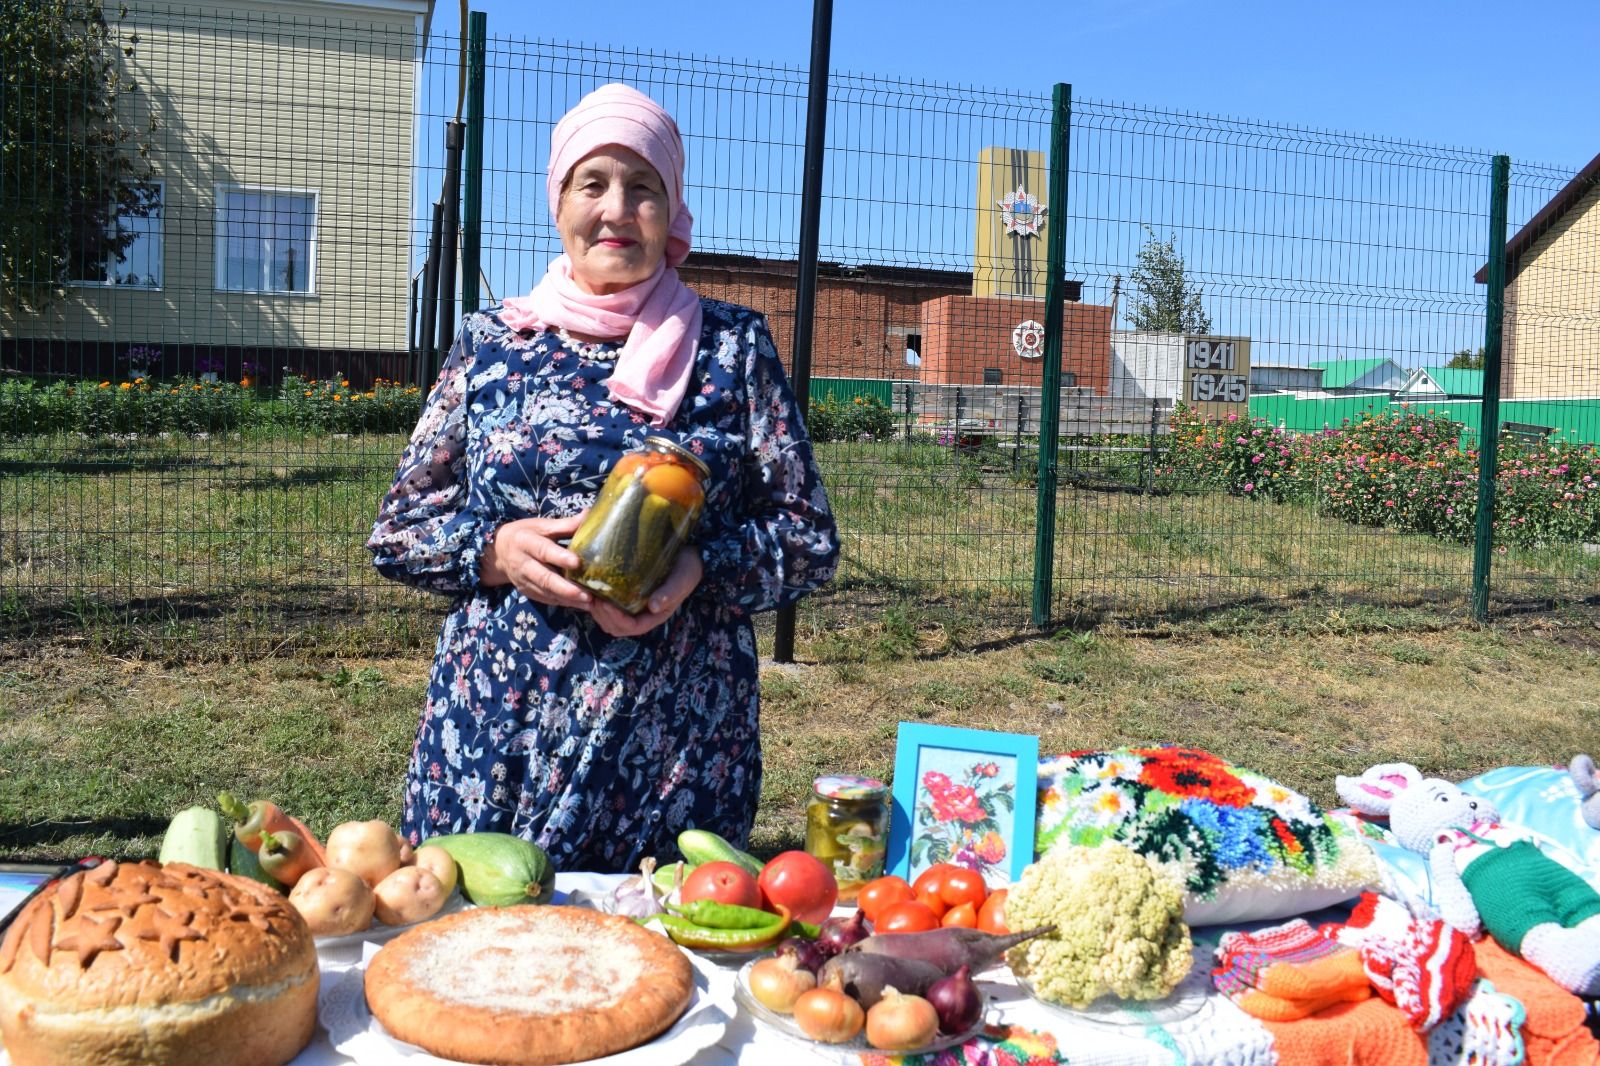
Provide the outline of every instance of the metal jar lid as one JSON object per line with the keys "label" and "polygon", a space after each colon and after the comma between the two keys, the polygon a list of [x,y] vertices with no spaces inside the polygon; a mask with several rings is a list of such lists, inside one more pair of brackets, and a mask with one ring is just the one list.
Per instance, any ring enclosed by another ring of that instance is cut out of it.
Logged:
{"label": "metal jar lid", "polygon": [[853,801],[878,800],[887,796],[887,786],[879,780],[861,776],[840,774],[819,776],[814,780],[813,787],[815,794],[823,798]]}

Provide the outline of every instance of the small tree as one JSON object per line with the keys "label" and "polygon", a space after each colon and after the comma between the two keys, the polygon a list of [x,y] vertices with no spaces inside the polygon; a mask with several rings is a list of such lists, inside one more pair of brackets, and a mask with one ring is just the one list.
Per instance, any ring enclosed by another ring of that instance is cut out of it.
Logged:
{"label": "small tree", "polygon": [[1132,273],[1127,320],[1134,329],[1146,331],[1197,334],[1209,334],[1211,326],[1210,319],[1203,309],[1200,290],[1188,280],[1183,259],[1177,252],[1173,238],[1161,241],[1150,226],[1144,226],[1148,238],[1138,253],[1138,264]]}
{"label": "small tree", "polygon": [[1482,370],[1484,366],[1484,349],[1480,346],[1477,350],[1463,349],[1456,352],[1446,365],[1449,368],[1476,370]]}
{"label": "small tree", "polygon": [[[12,312],[38,312],[64,292],[65,283],[95,265],[123,254],[136,237],[120,223],[123,218],[147,216],[156,205],[157,187],[152,183],[147,144],[135,144],[135,132],[116,114],[119,94],[136,88],[119,73],[118,45],[99,0],[0,0],[0,307]],[[121,47],[130,56],[137,36]]]}

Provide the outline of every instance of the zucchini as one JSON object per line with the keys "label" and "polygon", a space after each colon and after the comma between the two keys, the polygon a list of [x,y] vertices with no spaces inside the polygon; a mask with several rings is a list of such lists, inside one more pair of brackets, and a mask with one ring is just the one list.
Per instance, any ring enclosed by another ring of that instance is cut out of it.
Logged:
{"label": "zucchini", "polygon": [[227,851],[225,841],[228,834],[222,816],[211,807],[193,806],[180,811],[171,821],[164,836],[159,853],[160,864],[179,862],[207,869],[222,871],[226,868]]}
{"label": "zucchini", "polygon": [[554,892],[555,870],[543,849],[529,841],[505,833],[483,832],[430,837],[422,844],[442,848],[455,860],[460,869],[460,883],[463,893],[469,901],[482,906],[507,906],[525,903],[540,904],[549,902]]}

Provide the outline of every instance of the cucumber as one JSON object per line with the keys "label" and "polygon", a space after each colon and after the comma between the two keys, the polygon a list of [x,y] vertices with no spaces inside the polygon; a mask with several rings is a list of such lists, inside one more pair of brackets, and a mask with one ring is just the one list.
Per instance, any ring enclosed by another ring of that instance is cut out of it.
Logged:
{"label": "cucumber", "polygon": [[159,861],[163,864],[179,862],[202,868],[221,871],[225,869],[227,853],[225,841],[227,834],[222,816],[211,807],[193,806],[180,811],[173,817],[164,836],[159,853]]}
{"label": "cucumber", "polygon": [[233,874],[257,881],[280,892],[285,892],[284,886],[265,872],[261,866],[257,854],[235,838],[230,838],[229,845],[228,871]]}
{"label": "cucumber", "polygon": [[543,849],[528,841],[505,833],[486,832],[429,837],[423,845],[441,847],[455,860],[460,869],[460,885],[467,900],[482,906],[507,906],[526,903],[540,904],[549,902],[554,892],[555,870]]}
{"label": "cucumber", "polygon": [[758,859],[748,853],[736,848],[730,843],[713,832],[700,829],[690,829],[680,833],[677,839],[679,849],[689,862],[698,865],[715,861],[729,861],[743,868],[753,877],[759,877],[764,864]]}

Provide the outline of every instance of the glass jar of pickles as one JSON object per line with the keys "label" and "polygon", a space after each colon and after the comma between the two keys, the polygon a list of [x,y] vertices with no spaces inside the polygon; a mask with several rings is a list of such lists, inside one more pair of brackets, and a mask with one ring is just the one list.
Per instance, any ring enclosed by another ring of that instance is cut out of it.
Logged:
{"label": "glass jar of pickles", "polygon": [[839,887],[839,902],[852,902],[866,883],[882,875],[886,853],[890,811],[887,786],[875,779],[850,775],[829,775],[816,778],[807,811],[805,850],[832,869]]}
{"label": "glass jar of pickles", "polygon": [[633,614],[642,612],[650,596],[671,571],[679,551],[695,531],[704,503],[704,483],[710,471],[696,455],[667,438],[647,436],[642,449],[624,455],[611,471],[592,509],[569,543],[569,548],[582,559],[582,567],[570,573],[571,579]]}

